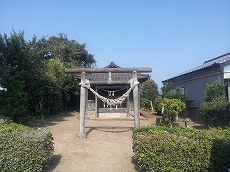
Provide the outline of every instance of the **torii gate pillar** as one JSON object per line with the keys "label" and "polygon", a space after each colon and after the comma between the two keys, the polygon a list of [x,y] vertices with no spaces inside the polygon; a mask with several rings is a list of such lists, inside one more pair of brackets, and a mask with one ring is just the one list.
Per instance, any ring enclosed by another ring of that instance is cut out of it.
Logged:
{"label": "torii gate pillar", "polygon": [[87,88],[83,86],[85,84],[86,78],[86,74],[87,73],[83,72],[81,74],[81,82],[80,97],[80,128],[79,137],[82,138],[86,138],[86,135],[84,129],[85,131],[85,121],[86,105],[86,90]]}
{"label": "torii gate pillar", "polygon": [[[139,118],[140,114],[139,109],[139,101],[140,103],[139,98],[139,84],[137,84],[133,89],[133,97],[134,113],[134,126],[135,128],[140,127],[140,122]],[[138,82],[137,77],[137,71],[133,71],[133,83],[137,83]]]}

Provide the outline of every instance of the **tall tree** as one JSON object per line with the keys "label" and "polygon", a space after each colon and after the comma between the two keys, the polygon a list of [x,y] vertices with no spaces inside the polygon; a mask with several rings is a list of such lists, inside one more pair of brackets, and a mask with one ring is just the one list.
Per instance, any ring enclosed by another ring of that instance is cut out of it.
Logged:
{"label": "tall tree", "polygon": [[[69,108],[73,97],[79,93],[79,86],[74,80],[73,76],[67,75],[64,71],[64,67],[92,67],[96,62],[91,54],[87,52],[85,44],[80,44],[73,40],[68,40],[66,36],[62,34],[56,37],[54,36],[47,39],[44,37],[38,40],[35,36],[31,41],[26,41],[24,38],[24,32],[18,32],[20,33],[13,32],[9,38],[7,35],[0,35],[0,86],[6,89],[8,91],[0,91],[0,104],[4,106],[0,106],[0,113],[4,115],[11,114],[12,119],[16,119],[15,116],[19,116],[15,112],[21,112],[20,116],[28,114],[37,114],[43,117],[45,115],[55,114],[63,109],[63,107]],[[12,111],[12,107],[21,107],[16,110]],[[17,101],[18,106],[14,106]]]}
{"label": "tall tree", "polygon": [[24,39],[24,32],[17,33],[13,32],[9,38],[5,35],[0,35],[0,69],[1,73],[0,78],[0,86],[6,89],[0,91],[0,105],[1,103],[0,110],[1,114],[10,118],[16,121],[24,118],[24,115],[28,113],[28,95],[25,89],[25,76],[28,70],[30,70],[30,61],[26,58],[30,48],[26,41]]}
{"label": "tall tree", "polygon": [[54,36],[47,38],[49,39],[41,38],[38,42],[38,50],[41,55],[42,56],[49,61],[48,63],[50,64],[50,60],[55,60],[56,62],[52,61],[53,66],[49,65],[49,69],[48,73],[53,77],[51,78],[57,78],[57,81],[59,85],[62,89],[63,101],[63,105],[65,109],[71,108],[71,106],[75,103],[73,103],[75,95],[80,93],[79,92],[79,85],[74,81],[74,77],[70,75],[68,75],[64,72],[64,68],[72,68],[87,67],[91,67],[95,66],[96,62],[91,53],[90,55],[86,49],[86,44],[80,44],[74,40],[68,40],[67,36],[63,34],[59,34],[58,36]]}
{"label": "tall tree", "polygon": [[140,94],[141,98],[140,103],[142,108],[143,107],[148,109],[153,108],[151,107],[156,105],[153,105],[153,103],[155,99],[159,94],[158,92],[158,88],[157,84],[153,80],[149,78],[148,80],[141,84],[140,89]]}
{"label": "tall tree", "polygon": [[59,36],[55,36],[49,37],[47,40],[45,37],[41,38],[38,42],[38,47],[41,54],[44,58],[49,59],[54,59],[59,63],[60,63],[62,67],[92,67],[96,62],[91,53],[90,55],[86,49],[86,44],[80,44],[74,40],[68,40],[67,36],[64,34],[59,34]]}

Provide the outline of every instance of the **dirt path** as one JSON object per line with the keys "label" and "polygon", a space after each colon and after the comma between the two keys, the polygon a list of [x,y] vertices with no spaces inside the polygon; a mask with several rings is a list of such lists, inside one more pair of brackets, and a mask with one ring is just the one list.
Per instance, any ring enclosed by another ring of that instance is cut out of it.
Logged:
{"label": "dirt path", "polygon": [[[132,131],[134,124],[134,120],[106,120],[86,119],[86,132],[89,138],[83,139],[78,138],[79,128],[79,112],[73,112],[60,118],[59,119],[46,124],[49,129],[53,135],[54,138],[55,148],[54,156],[50,162],[45,170],[46,172],[50,171],[55,172],[123,172],[132,172],[137,171],[134,163],[133,162],[132,141]],[[149,120],[145,119],[140,121],[141,125],[148,125],[154,123],[153,119]]]}

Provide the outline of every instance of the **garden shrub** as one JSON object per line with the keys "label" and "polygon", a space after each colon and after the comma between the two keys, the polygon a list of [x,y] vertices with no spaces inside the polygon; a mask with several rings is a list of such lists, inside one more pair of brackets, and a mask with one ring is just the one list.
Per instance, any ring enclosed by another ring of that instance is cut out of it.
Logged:
{"label": "garden shrub", "polygon": [[8,124],[0,125],[0,171],[3,172],[16,172],[14,171],[21,172],[37,172],[42,171],[44,164],[52,157],[54,149],[53,142],[52,134],[45,129],[36,128],[32,128],[17,124],[12,123]]}
{"label": "garden shrub", "polygon": [[174,128],[154,126],[147,127],[142,127],[134,130],[133,135],[133,150],[135,154],[135,158],[137,161],[139,166],[146,171],[168,172],[169,171],[180,172],[189,171],[194,172],[192,171],[200,172],[198,171],[206,172],[204,171],[213,172],[220,172],[227,171],[228,168],[230,168],[230,128],[223,130],[219,128],[215,128],[210,130],[200,130],[184,128],[180,128],[178,127]]}
{"label": "garden shrub", "polygon": [[159,106],[162,108],[164,108],[164,116],[168,118],[170,127],[172,127],[173,123],[175,122],[178,117],[179,113],[185,108],[185,103],[179,99],[175,99],[173,98],[171,99],[165,98],[161,101],[163,102],[160,102]]}
{"label": "garden shrub", "polygon": [[204,102],[200,105],[200,109],[199,109],[202,115],[203,114],[204,114],[208,121],[211,122],[219,122],[217,121],[221,119],[220,117],[222,113],[223,115],[223,111],[227,108],[225,107],[228,107],[229,103],[226,97],[224,96],[219,96],[221,97],[216,97],[212,99],[212,100],[208,102]]}
{"label": "garden shrub", "polygon": [[213,83],[209,85],[208,83],[207,88],[206,92],[205,90],[206,99],[205,99],[206,101],[201,104],[199,109],[202,115],[203,114],[207,118],[207,122],[212,123],[216,125],[217,124],[221,121],[221,116],[223,116],[223,111],[229,107],[229,102],[227,99],[225,92],[225,87],[226,85],[221,84],[221,82],[217,80]]}

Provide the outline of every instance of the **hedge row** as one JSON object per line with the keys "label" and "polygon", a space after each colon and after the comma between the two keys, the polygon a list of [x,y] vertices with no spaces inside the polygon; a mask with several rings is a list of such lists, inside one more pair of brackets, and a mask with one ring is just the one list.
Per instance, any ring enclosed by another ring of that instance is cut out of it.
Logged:
{"label": "hedge row", "polygon": [[134,158],[137,160],[139,167],[146,171],[167,172],[195,172],[193,171],[200,172],[213,172],[227,172],[230,167],[230,128],[224,129],[217,128],[209,130],[200,130],[184,128],[173,128],[154,126],[150,126],[148,127],[142,127],[134,130],[133,135],[133,150],[135,154]]}
{"label": "hedge row", "polygon": [[30,128],[22,125],[11,123],[13,124],[8,124],[0,125],[0,171],[3,172],[16,172],[14,171],[21,172],[37,172],[42,171],[44,164],[52,157],[54,149],[53,142],[52,134],[45,129],[34,128]]}

